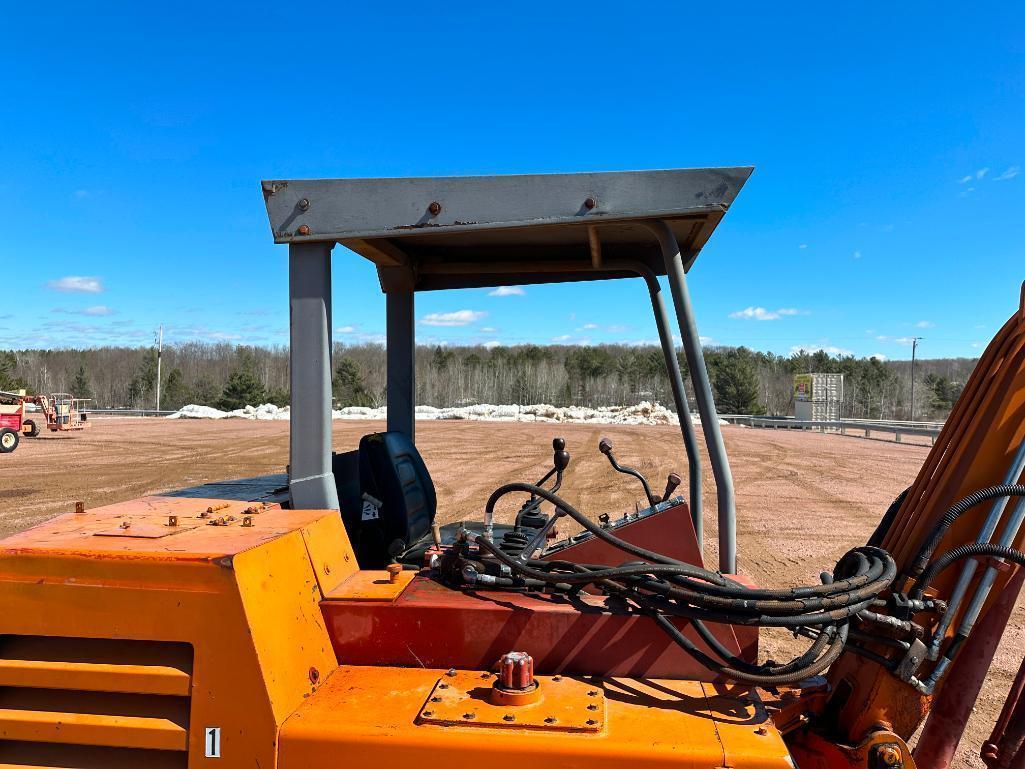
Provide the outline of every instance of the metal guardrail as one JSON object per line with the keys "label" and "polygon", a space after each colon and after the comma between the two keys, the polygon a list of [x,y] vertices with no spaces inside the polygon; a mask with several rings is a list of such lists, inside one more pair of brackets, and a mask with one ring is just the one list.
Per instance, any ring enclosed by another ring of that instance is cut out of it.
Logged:
{"label": "metal guardrail", "polygon": [[907,422],[894,420],[868,420],[858,419],[836,420],[800,420],[790,417],[761,417],[749,415],[719,415],[722,419],[733,424],[740,424],[752,427],[778,429],[818,429],[824,432],[828,430],[844,435],[849,431],[863,432],[865,437],[871,437],[874,432],[892,433],[896,442],[901,442],[903,436],[911,436],[928,437],[933,445],[944,423]]}
{"label": "metal guardrail", "polygon": [[95,416],[100,417],[160,417],[169,415],[176,412],[169,410],[141,409],[92,409],[84,410],[91,417]]}

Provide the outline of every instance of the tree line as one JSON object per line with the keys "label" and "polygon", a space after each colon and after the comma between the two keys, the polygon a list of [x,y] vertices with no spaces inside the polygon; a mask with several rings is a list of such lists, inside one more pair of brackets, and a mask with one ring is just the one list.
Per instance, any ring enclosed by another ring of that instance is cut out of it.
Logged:
{"label": "tree line", "polygon": [[[417,403],[441,407],[483,403],[600,406],[633,404],[643,400],[673,405],[665,361],[659,347],[615,345],[573,346],[418,346],[416,353]],[[720,413],[786,415],[794,413],[793,375],[814,372],[845,374],[843,416],[847,418],[910,419],[910,363],[802,351],[786,356],[739,347],[707,347],[703,352]],[[0,390],[26,389],[31,392],[68,392],[91,401],[92,408],[155,408],[158,358],[153,348],[102,347],[78,349],[0,351]],[[190,342],[164,348],[161,361],[161,409],[173,409],[192,403],[228,409],[268,402],[283,406],[289,402],[288,348]],[[333,357],[336,406],[379,406],[386,401],[386,353],[381,345],[335,346]],[[915,373],[917,419],[943,419],[948,414],[976,363],[973,358],[918,360]],[[677,354],[692,404],[694,395],[683,353]]]}

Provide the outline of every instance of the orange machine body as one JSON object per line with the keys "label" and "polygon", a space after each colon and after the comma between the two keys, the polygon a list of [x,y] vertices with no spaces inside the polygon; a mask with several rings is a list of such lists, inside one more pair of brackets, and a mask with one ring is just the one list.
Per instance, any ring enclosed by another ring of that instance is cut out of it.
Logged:
{"label": "orange machine body", "polygon": [[[540,675],[540,695],[533,703],[505,706],[492,703],[487,669],[448,673],[446,669],[347,663],[334,652],[323,605],[332,601],[395,602],[417,580],[412,573],[359,572],[338,512],[285,510],[274,504],[167,496],[151,497],[64,516],[0,542],[0,766],[127,767],[359,767],[411,761],[439,751],[485,759],[496,769],[529,760],[536,766],[735,767],[739,769],[783,769],[792,765],[782,737],[756,691],[696,680]],[[449,692],[446,715],[430,703],[450,682],[464,687]]]}

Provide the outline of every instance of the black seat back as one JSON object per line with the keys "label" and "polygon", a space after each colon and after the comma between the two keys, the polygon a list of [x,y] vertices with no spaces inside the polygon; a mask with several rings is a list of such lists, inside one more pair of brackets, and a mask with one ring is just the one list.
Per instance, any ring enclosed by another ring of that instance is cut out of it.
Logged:
{"label": "black seat back", "polygon": [[391,556],[413,544],[429,532],[436,513],[436,492],[433,482],[420,454],[408,436],[398,432],[382,432],[364,436],[359,443],[359,472],[361,491],[382,502],[376,521],[368,517],[368,512],[361,513],[360,562],[364,567],[387,563]]}

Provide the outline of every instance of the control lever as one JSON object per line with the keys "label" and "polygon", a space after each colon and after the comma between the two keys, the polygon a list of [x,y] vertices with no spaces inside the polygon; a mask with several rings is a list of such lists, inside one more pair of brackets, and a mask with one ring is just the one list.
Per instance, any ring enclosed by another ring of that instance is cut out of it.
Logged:
{"label": "control lever", "polygon": [[[570,462],[570,454],[565,449],[566,443],[564,438],[558,436],[552,440],[553,452],[553,466],[535,485],[542,486],[555,474],[555,481],[549,490],[554,493],[560,489],[563,478],[563,474]],[[538,497],[532,496],[529,500],[523,504],[515,519],[515,524],[518,529],[526,518],[535,517],[535,522],[543,525],[545,521],[537,520],[535,515],[543,500]]]}
{"label": "control lever", "polygon": [[665,490],[661,498],[662,503],[668,501],[672,494],[681,483],[682,479],[680,475],[674,472],[668,474]]}
{"label": "control lever", "polygon": [[614,457],[612,443],[606,438],[602,438],[599,443],[598,448],[599,452],[606,456],[614,470],[621,473],[629,475],[638,479],[642,485],[650,507],[654,507],[659,501],[654,495],[646,478],[638,471],[632,468],[620,465]]}

